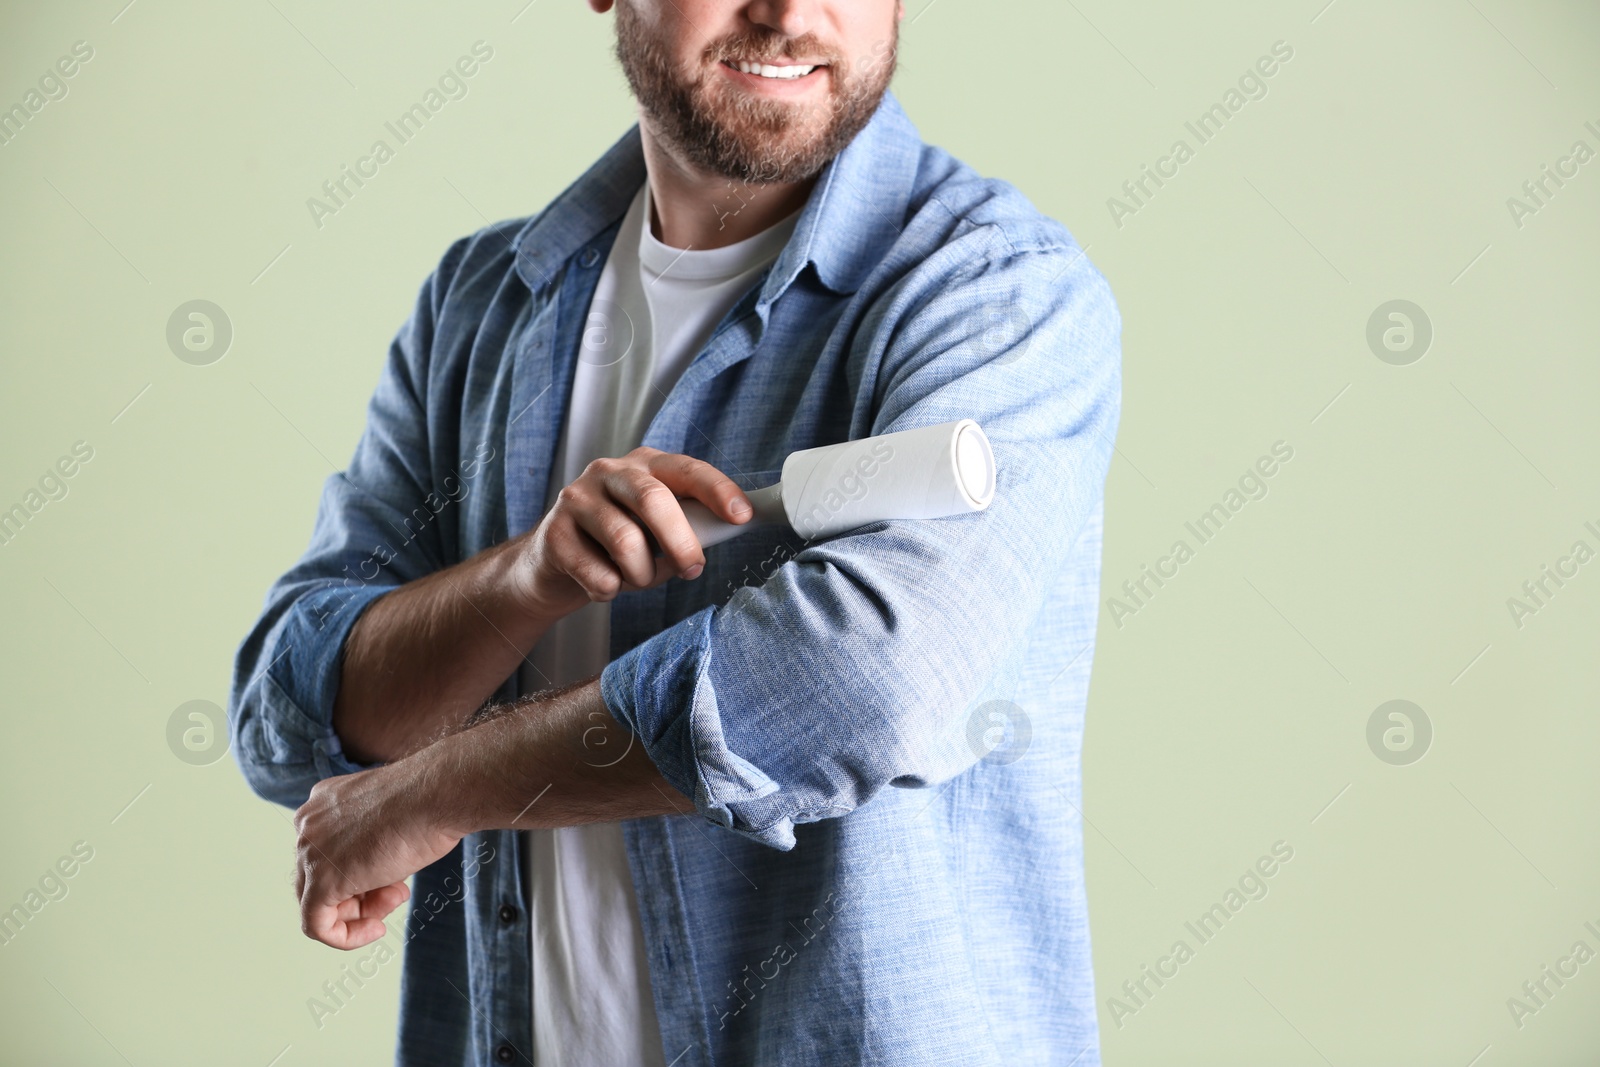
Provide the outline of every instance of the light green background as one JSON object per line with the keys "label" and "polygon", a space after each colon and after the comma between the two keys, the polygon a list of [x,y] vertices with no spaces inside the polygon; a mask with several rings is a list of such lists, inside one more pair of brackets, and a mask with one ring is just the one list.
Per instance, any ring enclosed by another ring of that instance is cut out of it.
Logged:
{"label": "light green background", "polygon": [[[1595,644],[1600,564],[1589,564],[1519,629],[1505,602],[1600,520],[1595,404],[1600,162],[1590,163],[1519,229],[1505,201],[1600,122],[1600,15],[1592,4],[1348,0],[1206,5],[911,0],[896,90],[926,139],[1011,182],[1072,229],[1113,285],[1125,320],[1125,412],[1108,488],[1107,594],[1151,564],[1278,439],[1295,458],[1133,618],[1101,620],[1086,750],[1087,861],[1107,1064],[1560,1064],[1600,1052],[1600,963],[1590,963],[1519,1029],[1505,1002],[1600,921]],[[370,3],[103,1],[0,8],[0,105],[8,106],[80,38],[96,55],[1,154],[0,509],[12,505],[79,438],[95,457],[1,554],[0,908],[10,907],[79,839],[96,855],[0,956],[0,1063],[388,1063],[400,968],[392,963],[319,1031],[305,1003],[349,959],[301,938],[291,892],[289,815],[251,796],[230,758],[199,768],[175,759],[164,734],[173,709],[194,698],[225,704],[231,657],[271,582],[305,547],[322,479],[351,454],[387,346],[427,272],[456,235],[541,208],[625,129],[633,112],[609,50],[610,24],[574,0]],[[495,48],[464,100],[452,102],[335,217],[314,228],[304,203],[479,38]],[[1251,65],[1281,39],[1294,58],[1136,214],[1115,225],[1106,204]],[[1278,839],[1295,858],[1135,1015],[1114,1024],[1107,999],[1160,955]],[[210,367],[180,363],[163,337],[172,309],[199,297],[223,306],[236,332],[228,355]],[[1436,336],[1421,362],[1393,367],[1367,349],[1367,316],[1396,297],[1424,307]],[[1435,735],[1420,763],[1391,767],[1367,748],[1368,715],[1394,697],[1424,707]]]}

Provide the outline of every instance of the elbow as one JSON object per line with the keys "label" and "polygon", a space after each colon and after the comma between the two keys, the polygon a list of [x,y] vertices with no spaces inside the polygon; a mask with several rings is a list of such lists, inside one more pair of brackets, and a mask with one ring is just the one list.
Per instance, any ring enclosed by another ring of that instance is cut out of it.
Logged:
{"label": "elbow", "polygon": [[855,716],[856,728],[838,729],[853,718],[843,712],[825,716],[835,727],[794,728],[801,716],[787,710],[781,717],[790,726],[757,736],[741,730],[738,737],[699,738],[695,777],[689,784],[700,814],[709,821],[754,842],[783,852],[795,848],[798,825],[843,817],[864,806],[887,787],[917,787],[940,783],[971,768],[976,760],[968,744],[959,706],[907,703],[903,706],[880,706],[876,714]]}

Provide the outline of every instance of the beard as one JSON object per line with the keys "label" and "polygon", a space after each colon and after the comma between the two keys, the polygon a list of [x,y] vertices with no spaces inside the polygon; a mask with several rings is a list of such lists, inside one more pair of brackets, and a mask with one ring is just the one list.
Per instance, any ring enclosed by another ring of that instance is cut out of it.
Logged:
{"label": "beard", "polygon": [[[793,183],[811,179],[855,138],[871,119],[891,81],[896,63],[898,22],[893,22],[887,49],[881,44],[857,65],[826,47],[812,33],[789,37],[761,27],[713,41],[703,50],[701,70],[687,78],[660,46],[629,0],[619,0],[616,6],[616,53],[631,89],[654,132],[673,151],[696,168],[745,184]],[[816,57],[827,66],[830,92],[822,104],[764,99],[722,83],[714,68],[725,59],[769,60],[786,54]]]}

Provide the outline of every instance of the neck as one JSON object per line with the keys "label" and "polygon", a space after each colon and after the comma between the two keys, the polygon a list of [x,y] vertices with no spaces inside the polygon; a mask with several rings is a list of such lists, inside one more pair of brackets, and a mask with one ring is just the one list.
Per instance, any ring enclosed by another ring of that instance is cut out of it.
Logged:
{"label": "neck", "polygon": [[803,207],[816,181],[816,176],[794,183],[746,184],[702,171],[681,158],[652,133],[648,121],[641,116],[640,131],[654,211],[650,223],[652,235],[667,246],[682,249],[708,250],[731,245],[759,233]]}

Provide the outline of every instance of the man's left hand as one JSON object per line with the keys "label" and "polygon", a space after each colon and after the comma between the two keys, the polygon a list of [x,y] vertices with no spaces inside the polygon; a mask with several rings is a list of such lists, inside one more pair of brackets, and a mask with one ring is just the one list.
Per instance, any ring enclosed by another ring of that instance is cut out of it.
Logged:
{"label": "man's left hand", "polygon": [[319,781],[296,813],[297,847],[296,891],[300,901],[303,933],[332,947],[350,951],[376,941],[387,932],[382,920],[411,895],[404,880],[448,853],[462,837],[443,826],[425,802],[426,792],[415,779],[418,761],[410,760]]}

